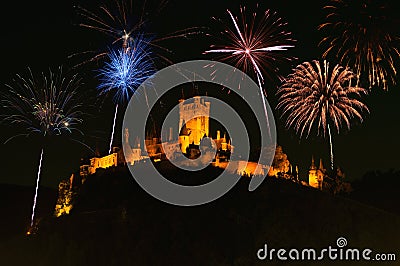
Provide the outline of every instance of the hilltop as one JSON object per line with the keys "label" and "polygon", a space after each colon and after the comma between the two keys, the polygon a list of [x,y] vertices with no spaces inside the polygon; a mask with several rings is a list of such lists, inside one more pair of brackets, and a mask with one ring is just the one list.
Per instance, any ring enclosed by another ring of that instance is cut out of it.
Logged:
{"label": "hilltop", "polygon": [[[4,265],[195,265],[275,265],[276,262],[257,261],[256,251],[266,243],[273,248],[296,248],[336,246],[336,238],[345,237],[351,247],[369,248],[382,252],[397,252],[400,248],[400,219],[399,215],[372,207],[341,196],[336,196],[283,179],[269,178],[254,192],[247,192],[249,178],[242,178],[233,189],[217,201],[197,207],[179,207],[166,204],[153,198],[140,188],[125,168],[105,171],[100,171],[88,178],[79,191],[74,207],[69,215],[53,218],[47,217],[42,220],[38,234],[29,238],[21,234],[1,241],[0,252]],[[339,261],[328,262],[323,265],[348,265]],[[311,265],[293,262],[287,265]],[[181,174],[180,179],[191,178]],[[201,176],[191,176],[195,180]]]}

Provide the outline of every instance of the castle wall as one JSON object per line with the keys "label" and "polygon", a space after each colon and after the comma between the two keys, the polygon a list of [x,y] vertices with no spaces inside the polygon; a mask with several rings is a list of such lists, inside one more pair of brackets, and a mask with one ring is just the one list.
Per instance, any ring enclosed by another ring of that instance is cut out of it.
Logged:
{"label": "castle wall", "polygon": [[89,175],[90,174],[94,174],[98,168],[108,168],[113,166],[117,166],[117,153],[112,153],[112,154],[99,158],[95,157],[90,159]]}
{"label": "castle wall", "polygon": [[180,135],[179,140],[181,151],[182,153],[186,153],[186,149],[187,149],[190,143],[190,139],[189,136],[181,136]]}
{"label": "castle wall", "polygon": [[320,166],[321,167],[317,169],[314,164],[314,162],[312,162],[312,165],[309,171],[309,178],[308,182],[309,186],[319,189],[322,189],[322,185],[326,171],[323,167],[321,162]]}
{"label": "castle wall", "polygon": [[265,166],[261,165],[256,162],[240,161],[220,162],[217,160],[212,164],[216,167],[223,168],[221,169],[226,169],[229,163],[228,173],[243,175],[264,175],[265,173]]}

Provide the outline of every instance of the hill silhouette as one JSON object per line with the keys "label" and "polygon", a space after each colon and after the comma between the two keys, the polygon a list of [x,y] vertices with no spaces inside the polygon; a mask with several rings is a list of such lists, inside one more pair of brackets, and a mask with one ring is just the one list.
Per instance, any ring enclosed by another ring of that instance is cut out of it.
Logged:
{"label": "hill silhouette", "polygon": [[[80,189],[74,207],[70,215],[54,218],[48,216],[42,219],[38,234],[28,238],[21,233],[9,237],[0,243],[0,255],[2,259],[2,265],[182,265],[316,265],[310,262],[298,262],[258,261],[256,253],[266,242],[270,248],[322,248],[336,245],[337,238],[346,237],[349,247],[369,248],[375,251],[390,253],[396,253],[400,248],[400,217],[396,214],[363,204],[348,198],[329,194],[282,179],[269,178],[254,192],[247,192],[249,178],[242,178],[234,188],[221,198],[211,203],[195,207],[177,207],[158,201],[143,191],[130,175],[126,167],[99,172],[89,177]],[[363,262],[324,261],[323,265],[364,265]],[[200,176],[192,176],[181,173],[180,180],[190,179],[201,183]],[[210,168],[205,170],[204,174],[216,171]],[[10,209],[1,210],[6,217]],[[385,262],[385,265],[399,265],[395,263]],[[173,169],[167,168],[166,172],[173,173]]]}
{"label": "hill silhouette", "polygon": [[400,194],[398,193],[398,189],[400,186],[400,171],[395,171],[393,169],[385,172],[379,171],[371,171],[366,173],[362,178],[357,180],[353,182],[353,186],[354,190],[349,196],[351,198],[369,205],[392,212],[396,213],[400,216]]}

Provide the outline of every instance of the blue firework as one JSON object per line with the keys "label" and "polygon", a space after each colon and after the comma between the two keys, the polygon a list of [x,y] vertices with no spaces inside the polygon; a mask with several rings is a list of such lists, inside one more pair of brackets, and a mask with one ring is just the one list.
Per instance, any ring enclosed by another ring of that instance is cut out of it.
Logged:
{"label": "blue firework", "polygon": [[117,104],[127,102],[138,87],[155,73],[155,68],[151,50],[149,46],[149,41],[140,36],[132,40],[132,41],[127,47],[116,50],[111,50],[109,53],[109,62],[105,63],[104,67],[99,70],[99,77],[100,83],[98,87],[100,94],[107,94],[114,91],[114,100]]}

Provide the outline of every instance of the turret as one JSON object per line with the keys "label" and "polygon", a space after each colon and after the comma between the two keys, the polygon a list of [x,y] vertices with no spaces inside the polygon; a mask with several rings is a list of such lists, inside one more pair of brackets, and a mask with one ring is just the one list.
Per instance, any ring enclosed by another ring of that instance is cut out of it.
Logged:
{"label": "turret", "polygon": [[314,157],[312,155],[311,167],[310,165],[310,170],[316,170],[317,169],[315,165]]}
{"label": "turret", "polygon": [[223,151],[227,151],[228,147],[226,140],[226,133],[224,133],[224,136],[221,143],[221,148]]}
{"label": "turret", "polygon": [[169,128],[169,132],[168,141],[170,141],[170,143],[173,139],[173,128],[171,127]]}
{"label": "turret", "polygon": [[319,188],[319,183],[318,178],[317,169],[315,165],[314,157],[312,155],[311,167],[310,165],[308,181],[310,186],[315,188]]}
{"label": "turret", "polygon": [[319,170],[325,170],[323,164],[322,159],[320,159],[319,168]]}
{"label": "turret", "polygon": [[129,144],[129,132],[128,128],[125,128],[124,131],[124,143]]}

